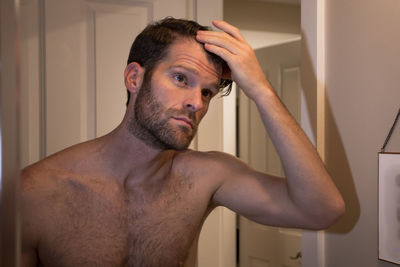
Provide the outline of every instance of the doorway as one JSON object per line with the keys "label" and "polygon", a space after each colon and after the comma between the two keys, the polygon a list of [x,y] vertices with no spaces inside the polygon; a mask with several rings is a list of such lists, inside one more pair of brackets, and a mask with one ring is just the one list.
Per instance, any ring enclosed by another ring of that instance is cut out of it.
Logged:
{"label": "doorway", "polygon": [[[289,267],[301,266],[301,230],[264,226],[253,222],[242,216],[238,216],[239,242],[239,267],[260,267],[264,266]],[[266,75],[285,105],[296,120],[300,123],[301,111],[300,53],[300,37],[289,38],[283,43],[256,49],[255,52]],[[277,153],[264,127],[255,104],[247,98],[243,92],[239,92],[239,110],[238,114],[239,134],[239,146],[238,156],[256,170],[279,176],[285,176]]]}
{"label": "doorway", "polygon": [[[296,120],[300,123],[301,113],[302,95],[300,67],[301,57],[301,36],[300,31],[301,16],[300,1],[285,1],[253,0],[242,1],[234,0],[224,0],[224,19],[239,28],[242,34],[254,49],[263,70],[279,96]],[[250,221],[241,216],[237,216],[238,244],[238,254],[237,265],[241,267],[284,266],[288,267],[301,266],[301,245],[302,233],[298,230],[263,226]],[[238,135],[237,156],[257,170],[280,176],[284,176],[280,161],[258,114],[256,106],[242,92],[238,91]]]}

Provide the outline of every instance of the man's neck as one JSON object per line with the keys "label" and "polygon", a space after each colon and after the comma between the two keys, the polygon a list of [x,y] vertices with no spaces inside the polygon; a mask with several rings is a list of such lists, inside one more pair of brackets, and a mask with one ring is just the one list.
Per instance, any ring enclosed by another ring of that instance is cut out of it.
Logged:
{"label": "man's neck", "polygon": [[102,138],[101,142],[103,143],[104,151],[104,158],[107,165],[112,171],[116,179],[120,180],[123,184],[127,184],[127,180],[131,183],[138,182],[146,177],[147,173],[151,172],[153,168],[160,164],[175,154],[175,151],[165,151],[149,146],[128,131],[126,125],[123,123],[110,133]]}

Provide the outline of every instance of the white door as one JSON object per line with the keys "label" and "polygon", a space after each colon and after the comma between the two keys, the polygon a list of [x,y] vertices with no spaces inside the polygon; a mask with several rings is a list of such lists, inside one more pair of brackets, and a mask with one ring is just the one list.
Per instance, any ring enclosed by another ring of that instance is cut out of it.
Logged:
{"label": "white door", "polygon": [[[66,147],[107,133],[121,121],[125,111],[126,91],[123,80],[123,73],[131,44],[138,32],[150,22],[167,16],[184,17],[191,17],[193,7],[188,0],[150,1],[140,1],[58,0],[21,0],[22,52],[23,69],[22,74],[23,91],[29,96],[26,107],[22,112],[25,116],[23,124],[35,137],[42,136],[39,149],[42,157],[53,153]],[[34,121],[38,123],[32,124],[26,122]]]}
{"label": "white door", "polygon": [[[301,266],[301,232],[298,230],[264,226],[253,222],[240,216],[239,226],[240,232],[240,267],[293,267]],[[256,54],[264,71],[271,83],[286,106],[298,122],[300,118],[301,89],[300,74],[300,40],[283,44],[256,50]],[[265,130],[255,105],[241,91],[239,109],[239,150],[240,158],[257,170],[280,176],[285,176],[278,156]]]}

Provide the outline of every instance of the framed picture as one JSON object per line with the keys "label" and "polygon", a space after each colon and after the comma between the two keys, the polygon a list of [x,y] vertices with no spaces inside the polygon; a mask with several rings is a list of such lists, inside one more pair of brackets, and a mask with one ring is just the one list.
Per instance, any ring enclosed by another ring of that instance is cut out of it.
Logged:
{"label": "framed picture", "polygon": [[379,222],[379,259],[398,264],[400,264],[400,153],[381,152],[378,157],[379,163]]}

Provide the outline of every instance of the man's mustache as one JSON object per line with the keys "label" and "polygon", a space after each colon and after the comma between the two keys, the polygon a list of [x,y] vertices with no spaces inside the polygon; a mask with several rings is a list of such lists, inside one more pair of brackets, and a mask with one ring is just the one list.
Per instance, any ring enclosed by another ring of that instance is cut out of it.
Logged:
{"label": "man's mustache", "polygon": [[169,117],[173,116],[174,117],[185,117],[191,120],[193,128],[196,129],[197,129],[198,125],[198,121],[196,119],[195,112],[187,111],[177,109],[169,108],[166,113]]}

